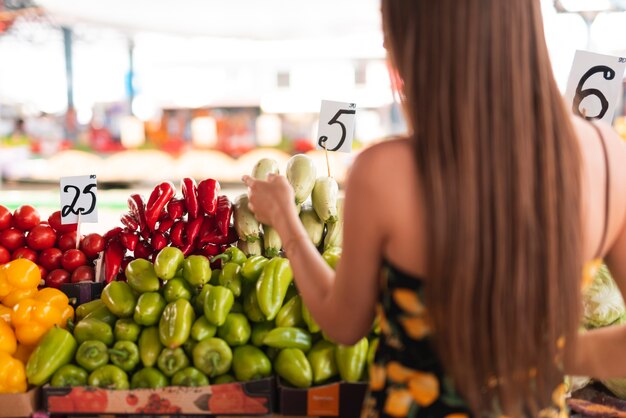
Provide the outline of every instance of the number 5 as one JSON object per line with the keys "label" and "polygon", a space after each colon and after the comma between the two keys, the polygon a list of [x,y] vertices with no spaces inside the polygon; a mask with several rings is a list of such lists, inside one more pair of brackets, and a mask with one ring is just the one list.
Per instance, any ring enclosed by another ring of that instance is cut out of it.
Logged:
{"label": "number 5", "polygon": [[[335,115],[328,123],[328,125],[339,124],[341,128],[342,132],[341,138],[338,143],[334,148],[327,150],[330,151],[336,151],[341,148],[346,138],[347,133],[345,125],[338,119],[344,114],[355,114],[357,110],[353,109],[349,110],[345,109],[340,109]],[[326,143],[329,138],[325,136],[321,136],[318,141],[318,145],[326,150]]]}

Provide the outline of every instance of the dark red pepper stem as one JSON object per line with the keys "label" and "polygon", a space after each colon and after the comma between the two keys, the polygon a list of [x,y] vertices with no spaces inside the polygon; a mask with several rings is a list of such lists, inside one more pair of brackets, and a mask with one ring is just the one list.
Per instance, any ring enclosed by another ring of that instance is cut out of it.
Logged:
{"label": "dark red pepper stem", "polygon": [[128,205],[130,210],[130,214],[137,220],[139,226],[139,230],[142,231],[146,228],[146,209],[144,201],[142,196],[136,193],[130,195],[128,199]]}
{"label": "dark red pepper stem", "polygon": [[174,185],[171,182],[165,181],[156,186],[152,192],[146,205],[145,218],[146,216],[146,226],[150,231],[154,231],[162,211],[175,193]]}
{"label": "dark red pepper stem", "polygon": [[120,218],[122,224],[128,229],[132,231],[136,231],[139,227],[138,221],[129,213],[124,213]]}
{"label": "dark red pepper stem", "polygon": [[216,217],[215,215],[217,226],[222,235],[227,235],[232,213],[232,204],[227,196],[223,195],[218,197],[217,202]]}
{"label": "dark red pepper stem", "polygon": [[167,213],[170,219],[176,220],[180,219],[184,216],[185,212],[185,202],[181,199],[171,199],[167,205]]}
{"label": "dark red pepper stem", "polygon": [[214,215],[217,209],[217,203],[218,197],[220,190],[220,185],[218,181],[214,179],[206,179],[198,184],[198,199],[199,205],[206,215]]}
{"label": "dark red pepper stem", "polygon": [[120,273],[122,261],[127,250],[122,245],[118,239],[114,239],[109,242],[107,247],[104,252],[104,267],[105,271],[104,276],[104,281],[108,283],[112,282],[117,276]]}
{"label": "dark red pepper stem", "polygon": [[121,232],[119,236],[120,242],[126,249],[130,251],[134,251],[139,241],[139,236],[134,232],[126,230]]}
{"label": "dark red pepper stem", "polygon": [[181,183],[181,187],[183,196],[187,210],[188,215],[188,219],[192,220],[198,218],[200,215],[200,208],[198,200],[198,191],[196,181],[192,178],[187,177],[182,179]]}

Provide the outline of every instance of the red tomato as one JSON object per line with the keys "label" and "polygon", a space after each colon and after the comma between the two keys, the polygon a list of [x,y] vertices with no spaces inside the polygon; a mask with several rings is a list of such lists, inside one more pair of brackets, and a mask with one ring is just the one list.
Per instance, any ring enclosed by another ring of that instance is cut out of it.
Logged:
{"label": "red tomato", "polygon": [[24,205],[15,210],[13,217],[13,225],[17,228],[23,231],[27,231],[37,226],[40,222],[40,216],[36,209],[29,205]]}
{"label": "red tomato", "polygon": [[75,232],[77,228],[77,224],[67,224],[63,225],[61,222],[61,211],[57,211],[52,213],[48,219],[49,225],[56,231],[60,233],[69,232],[74,231]]}
{"label": "red tomato", "polygon": [[4,264],[10,261],[11,257],[11,256],[10,252],[5,248],[6,247],[0,246],[0,265]]}
{"label": "red tomato", "polygon": [[0,245],[4,246],[8,251],[13,251],[25,245],[25,238],[23,232],[13,227],[0,231]]}
{"label": "red tomato", "polygon": [[37,263],[50,271],[61,268],[61,260],[63,253],[60,249],[56,248],[47,248],[40,253],[38,259]]}
{"label": "red tomato", "polygon": [[26,242],[29,247],[35,250],[42,250],[53,247],[56,241],[57,236],[54,230],[50,226],[46,225],[38,225],[31,229],[26,237]]}
{"label": "red tomato", "polygon": [[72,231],[70,232],[66,232],[60,235],[57,243],[57,247],[62,251],[66,251],[70,249],[76,249],[76,231]]}
{"label": "red tomato", "polygon": [[70,282],[70,273],[65,270],[61,269],[52,270],[46,277],[45,281],[46,287],[60,288],[61,285]]}
{"label": "red tomato", "polygon": [[10,227],[12,224],[12,215],[8,208],[4,206],[0,205],[0,230],[3,230]]}
{"label": "red tomato", "polygon": [[95,272],[93,267],[85,265],[80,266],[74,270],[71,276],[71,282],[74,283],[80,282],[87,281],[93,282],[95,278]]}
{"label": "red tomato", "polygon": [[81,241],[80,244],[80,248],[85,254],[88,258],[93,259],[97,257],[100,252],[104,250],[104,240],[101,235],[96,233],[86,235]]}
{"label": "red tomato", "polygon": [[35,263],[37,262],[38,255],[37,252],[29,248],[25,247],[22,247],[12,252],[12,260],[19,259],[17,258],[22,258],[27,259]]}
{"label": "red tomato", "polygon": [[61,263],[64,269],[71,273],[79,267],[85,265],[87,261],[85,254],[81,251],[76,249],[69,249],[63,253]]}

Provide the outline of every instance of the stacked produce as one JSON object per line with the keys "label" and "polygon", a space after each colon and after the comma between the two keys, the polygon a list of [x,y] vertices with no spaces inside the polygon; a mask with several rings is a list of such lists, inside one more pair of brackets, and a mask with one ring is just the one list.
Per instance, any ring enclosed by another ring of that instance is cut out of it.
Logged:
{"label": "stacked produce", "polygon": [[59,288],[61,284],[94,280],[94,272],[93,263],[103,249],[105,243],[101,235],[93,233],[80,238],[77,247],[77,224],[61,224],[61,211],[56,211],[48,218],[47,222],[42,221],[39,212],[33,207],[29,205],[23,205],[12,213],[5,207],[0,205],[0,264],[19,258],[27,259],[38,264],[41,271],[41,276],[47,287]]}
{"label": "stacked produce", "polygon": [[185,256],[192,254],[210,256],[221,254],[229,245],[237,241],[237,236],[231,225],[232,204],[226,196],[220,194],[220,183],[213,179],[206,179],[197,184],[193,178],[184,178],[181,182],[182,197],[177,198],[174,185],[167,181],[156,186],[147,200],[138,194],[131,194],[128,200],[129,211],[121,216],[122,227],[113,228],[105,234],[105,244],[104,257],[105,269],[104,280],[108,283],[114,280],[123,280],[125,267],[132,260],[138,258],[153,260],[160,250],[169,245],[180,249]]}

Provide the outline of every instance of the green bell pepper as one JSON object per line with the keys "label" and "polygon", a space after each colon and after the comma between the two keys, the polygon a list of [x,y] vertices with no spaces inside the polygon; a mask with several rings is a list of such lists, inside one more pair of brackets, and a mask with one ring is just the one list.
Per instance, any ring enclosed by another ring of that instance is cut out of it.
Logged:
{"label": "green bell pepper", "polygon": [[322,256],[323,258],[326,262],[333,270],[336,269],[337,264],[339,261],[341,257],[342,251],[341,247],[332,247],[323,252]]}
{"label": "green bell pepper", "polygon": [[297,288],[294,281],[289,285],[284,301],[284,303],[286,303],[296,296],[300,296]]}
{"label": "green bell pepper", "polygon": [[353,346],[336,345],[335,353],[335,357],[340,376],[344,381],[351,382],[357,382],[362,378],[368,352],[368,342],[367,338],[363,338]]}
{"label": "green bell pepper", "polygon": [[374,364],[376,354],[379,344],[379,338],[373,338],[370,342],[369,344],[366,362],[367,366],[372,366],[370,365]]}
{"label": "green bell pepper", "polygon": [[137,342],[138,339],[141,332],[141,326],[137,324],[134,320],[126,318],[122,318],[117,320],[113,331],[114,333],[114,337],[116,341],[126,341]]}
{"label": "green bell pepper", "polygon": [[204,302],[204,314],[210,323],[219,326],[223,325],[229,312],[234,303],[234,296],[231,290],[221,286],[214,286],[209,289]]}
{"label": "green bell pepper", "polygon": [[154,262],[154,268],[158,277],[163,280],[169,280],[175,277],[184,260],[184,255],[182,251],[175,247],[165,247],[156,255]]}
{"label": "green bell pepper", "polygon": [[188,358],[192,358],[193,352],[193,350],[197,344],[197,341],[196,341],[191,338],[189,338],[183,345],[182,347],[184,351]]}
{"label": "green bell pepper", "polygon": [[277,374],[282,378],[292,385],[298,388],[307,388],[311,386],[312,382],[312,372],[311,367],[305,355],[302,350],[294,348],[287,348],[280,351],[274,362],[274,367]]}
{"label": "green bell pepper", "polygon": [[199,316],[193,324],[191,330],[190,334],[192,339],[196,341],[200,341],[206,338],[214,337],[217,332],[217,327],[209,322],[205,316]]}
{"label": "green bell pepper", "polygon": [[243,310],[246,315],[250,321],[255,322],[262,322],[266,321],[265,317],[259,306],[257,297],[256,286],[248,284],[244,286],[243,293]]}
{"label": "green bell pepper", "polygon": [[177,372],[172,378],[171,382],[172,386],[198,387],[203,386],[209,386],[209,379],[202,372],[197,369],[193,367],[188,367],[184,369]]}
{"label": "green bell pepper", "polygon": [[86,370],[90,372],[109,363],[109,355],[107,346],[103,342],[96,340],[89,340],[80,344],[77,351],[75,359],[78,364]]}
{"label": "green bell pepper", "polygon": [[87,302],[77,307],[75,311],[75,317],[76,321],[79,321],[92,312],[96,309],[105,306],[101,299],[96,299],[89,302]]}
{"label": "green bell pepper", "polygon": [[151,367],[147,367],[140,370],[133,375],[131,381],[131,389],[154,389],[161,388],[169,386],[169,382],[166,376],[163,375],[158,369]]}
{"label": "green bell pepper", "polygon": [[53,387],[64,387],[85,386],[87,385],[88,373],[81,367],[71,364],[66,364],[57,370],[53,376],[50,385]]}
{"label": "green bell pepper", "polygon": [[301,306],[302,308],[301,312],[302,314],[302,318],[311,333],[316,333],[320,331],[320,327],[319,326],[312,317],[310,312],[306,306],[303,301]]}
{"label": "green bell pepper", "polygon": [[109,353],[111,363],[112,363],[126,372],[131,372],[136,368],[140,360],[139,349],[137,345],[130,341],[117,341],[111,350],[110,348]]}
{"label": "green bell pepper", "polygon": [[102,302],[101,306],[97,307],[92,311],[90,312],[82,319],[80,321],[88,319],[93,319],[98,320],[104,322],[113,327],[118,319],[118,317],[113,314]]}
{"label": "green bell pepper", "polygon": [[240,274],[241,266],[233,262],[227,262],[221,270],[219,278],[219,284],[231,290],[234,296],[238,298],[241,294],[242,288],[242,283]]}
{"label": "green bell pepper", "polygon": [[113,344],[114,339],[112,327],[108,324],[102,321],[88,317],[87,317],[76,324],[74,331],[74,336],[79,344],[89,340],[98,340],[109,346]]}
{"label": "green bell pepper", "polygon": [[198,294],[195,298],[194,303],[194,308],[197,315],[202,315],[204,311],[204,302],[210,290],[213,286],[214,285],[207,284],[203,286]]}
{"label": "green bell pepper", "polygon": [[232,262],[237,264],[241,266],[247,261],[247,257],[245,253],[238,248],[232,246],[227,249],[221,254],[211,258],[211,263],[220,260],[222,261],[222,266],[227,263]]}
{"label": "green bell pepper", "polygon": [[225,341],[232,347],[243,345],[247,343],[250,338],[251,332],[251,328],[246,316],[240,313],[229,313],[223,325],[218,327],[217,336]]}
{"label": "green bell pepper", "polygon": [[268,332],[263,340],[263,344],[270,347],[281,348],[297,348],[305,352],[309,351],[311,347],[312,341],[311,335],[306,331],[300,328],[292,327],[277,327]]}
{"label": "green bell pepper", "polygon": [[154,366],[163,347],[160,341],[158,327],[154,326],[152,327],[144,328],[139,338],[138,343],[141,361],[144,367],[148,368]]}
{"label": "green bell pepper", "polygon": [[224,340],[217,338],[208,338],[199,342],[193,350],[193,363],[195,367],[204,373],[210,378],[227,373],[231,367],[233,356],[232,350]]}
{"label": "green bell pepper", "polygon": [[270,376],[272,372],[272,367],[269,359],[261,349],[251,345],[243,345],[234,349],[233,356],[233,363],[232,367],[236,378],[239,381],[246,381],[264,378]]}
{"label": "green bell pepper", "polygon": [[230,374],[225,374],[218,376],[212,380],[212,381],[214,385],[219,384],[223,384],[236,382],[236,379]]}
{"label": "green bell pepper", "polygon": [[282,349],[271,347],[265,347],[264,350],[266,354],[271,360],[272,362],[275,361],[278,355]]}
{"label": "green bell pepper", "polygon": [[189,338],[192,325],[195,319],[195,313],[189,301],[185,299],[180,299],[176,301],[169,303],[164,310],[159,323],[159,336],[162,344],[168,348],[176,348],[181,346]]}
{"label": "green bell pepper", "polygon": [[262,322],[256,323],[252,326],[251,337],[251,341],[254,346],[260,347],[265,344],[263,344],[263,340],[268,333],[274,328],[274,322],[269,321]]}
{"label": "green bell pepper", "polygon": [[137,324],[145,326],[157,325],[166,306],[166,302],[159,292],[148,292],[140,295],[135,308],[133,318]]}
{"label": "green bell pepper", "polygon": [[135,291],[139,293],[156,292],[160,289],[160,281],[156,274],[153,263],[144,259],[138,258],[130,262],[125,269],[125,274],[129,286]]}
{"label": "green bell pepper", "polygon": [[183,262],[183,279],[192,286],[196,288],[208,283],[211,278],[211,269],[209,260],[205,256],[199,255],[189,255]]}
{"label": "green bell pepper", "polygon": [[260,276],[265,266],[270,260],[260,255],[249,257],[243,264],[241,270],[241,275],[244,281],[251,283],[255,283]]}
{"label": "green bell pepper", "polygon": [[40,386],[48,382],[55,372],[64,365],[69,364],[74,357],[77,347],[77,342],[69,331],[55,326],[46,333],[29,358],[25,368],[25,371],[29,384],[33,385]]}
{"label": "green bell pepper", "polygon": [[189,361],[182,347],[179,347],[174,349],[166,348],[163,349],[160,354],[157,361],[157,366],[163,373],[166,377],[172,377],[177,372],[189,366]]}
{"label": "green bell pepper", "polygon": [[171,303],[179,299],[185,299],[190,301],[193,295],[193,289],[189,283],[183,279],[176,276],[175,278],[168,280],[163,288],[163,295],[167,303]]}
{"label": "green bell pepper", "polygon": [[137,298],[128,284],[124,282],[117,281],[113,281],[104,288],[101,295],[102,300],[111,313],[112,313],[118,317],[132,317],[134,312],[137,301]]}
{"label": "green bell pepper", "polygon": [[292,271],[288,260],[284,258],[274,258],[266,264],[256,284],[257,298],[260,309],[268,320],[273,320],[276,316],[282,305],[288,288],[293,279]]}
{"label": "green bell pepper", "polygon": [[312,348],[307,357],[311,366],[313,377],[313,383],[318,384],[327,380],[337,375],[338,374],[338,370],[335,358],[335,345],[325,340],[319,340]]}
{"label": "green bell pepper", "polygon": [[302,316],[302,301],[300,296],[295,296],[283,305],[279,311],[276,317],[275,322],[278,327],[299,327],[305,325]]}
{"label": "green bell pepper", "polygon": [[112,365],[105,365],[91,372],[88,378],[88,382],[89,386],[118,390],[124,390],[129,388],[129,383],[127,374],[123,370],[116,366]]}
{"label": "green bell pepper", "polygon": [[219,286],[219,278],[221,271],[221,269],[214,269],[216,270],[212,270],[211,277],[209,284],[213,285],[214,286]]}

